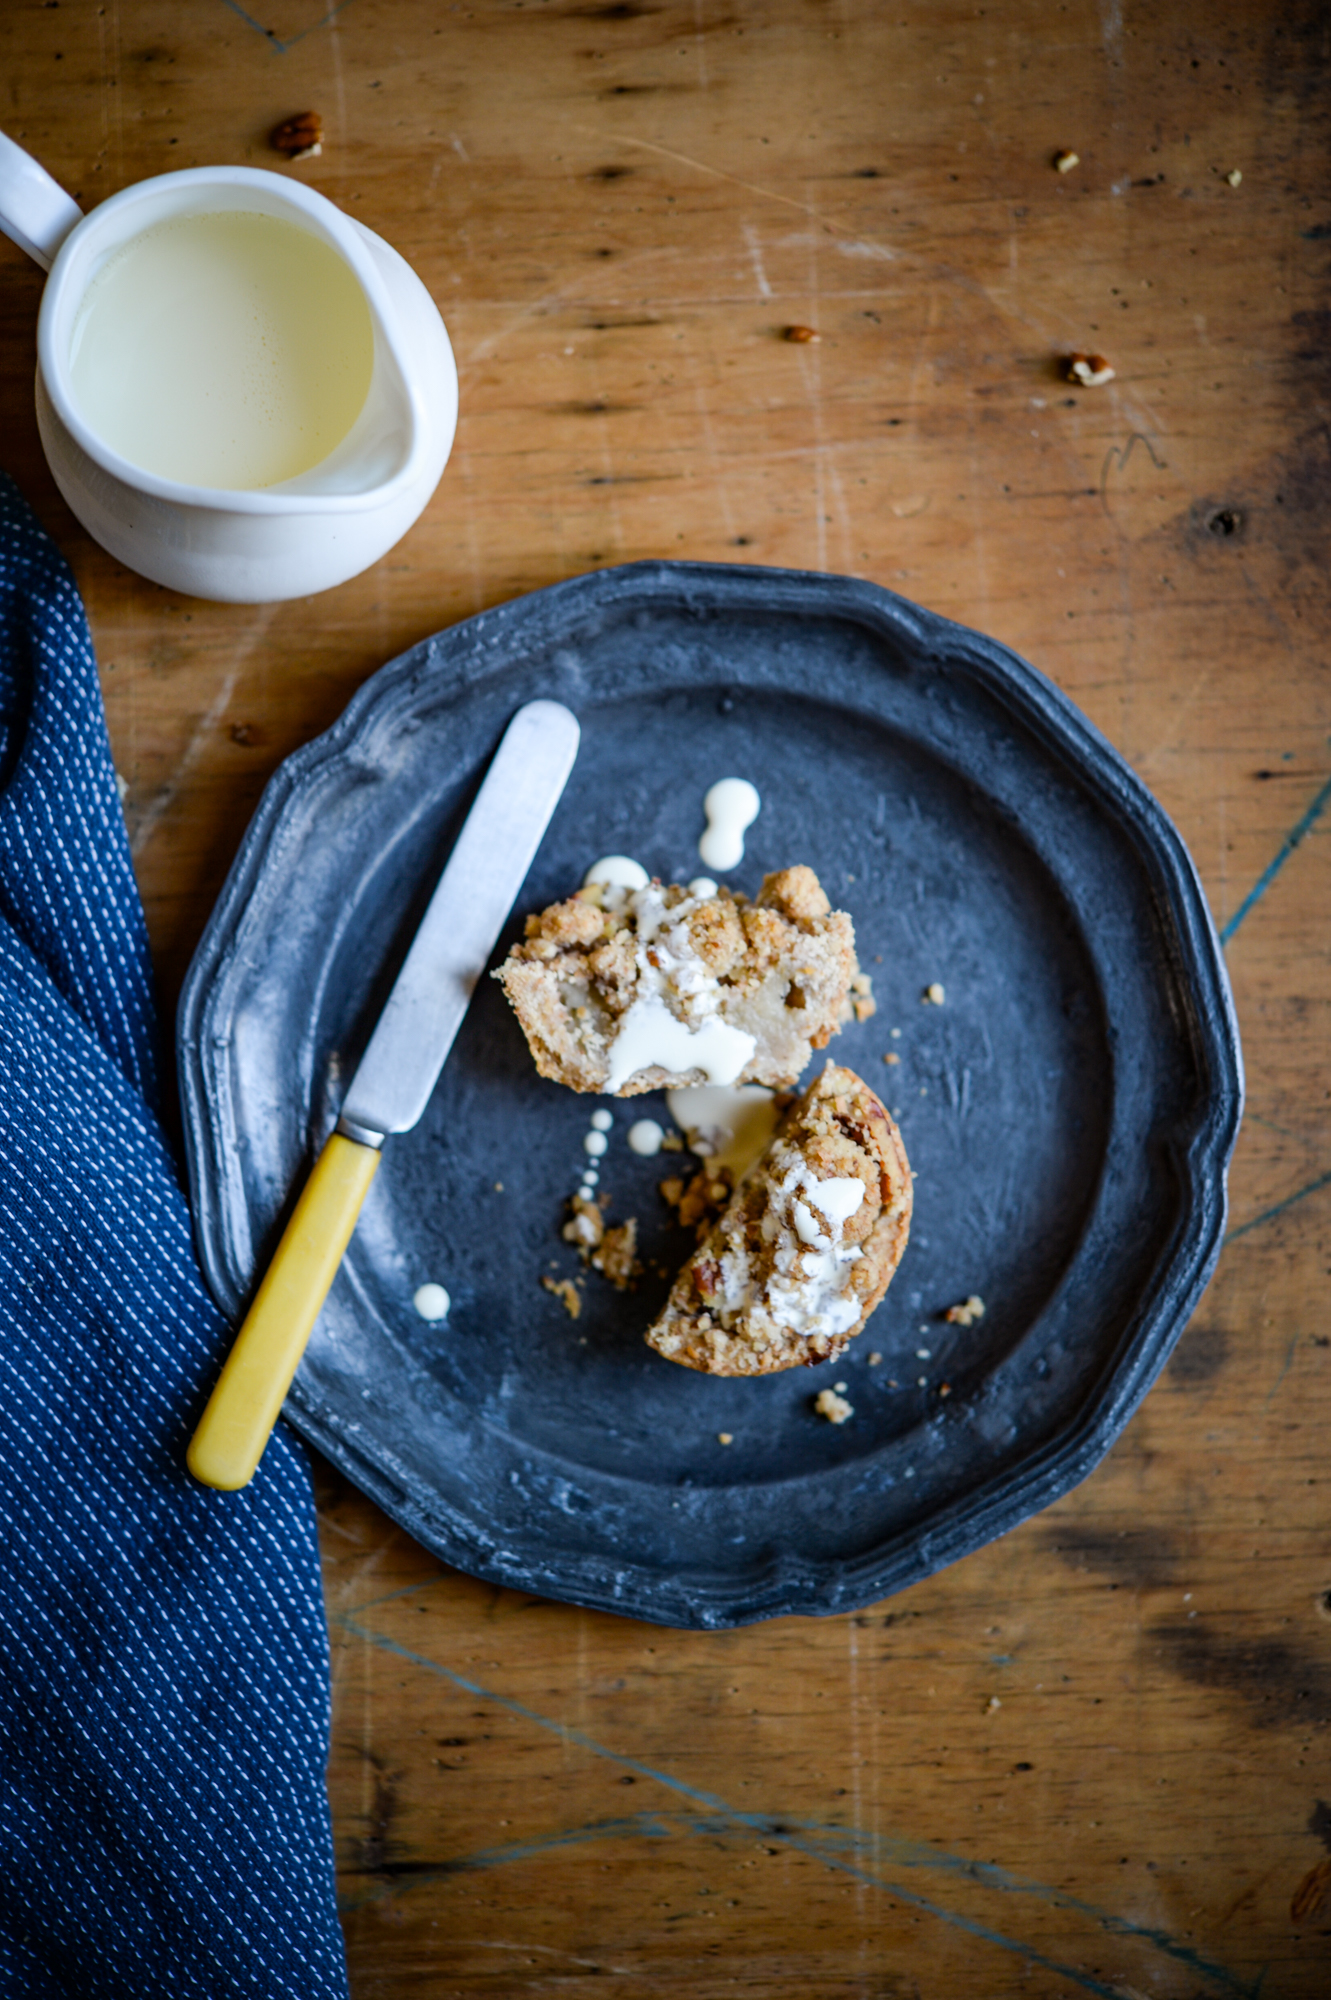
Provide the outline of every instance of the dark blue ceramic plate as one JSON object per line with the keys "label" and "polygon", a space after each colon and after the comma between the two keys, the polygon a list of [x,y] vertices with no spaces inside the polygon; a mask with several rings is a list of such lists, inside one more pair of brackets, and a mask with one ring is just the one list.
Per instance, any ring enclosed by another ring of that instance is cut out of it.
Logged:
{"label": "dark blue ceramic plate", "polygon": [[[655,1357],[640,1337],[689,1247],[656,1192],[670,1159],[638,1160],[623,1142],[629,1117],[664,1111],[651,1097],[620,1107],[602,1177],[616,1216],[637,1214],[653,1275],[631,1296],[589,1276],[576,1324],[538,1281],[580,1270],[558,1233],[593,1102],[538,1079],[498,986],[483,982],[420,1127],[393,1141],[286,1407],[289,1421],[418,1539],[453,1565],[507,1585],[671,1624],[720,1627],[791,1612],[830,1613],[878,1599],[995,1537],[1072,1487],[1106,1452],[1166,1360],[1217,1257],[1242,1089],[1236,1026],[1215,935],[1189,858],[1169,819],[1106,742],[1050,683],[1004,648],[861,581],[770,570],[661,563],[600,572],[525,598],[434,637],[378,672],[332,730],[288,760],[269,784],[195,958],[180,1005],[179,1055],[200,1253],[218,1300],[237,1313],[344,1089],[451,842],[509,716],[533,696],[556,696],[582,718],[582,752],[495,962],[530,911],[569,892],[600,853],[626,851],[665,877],[697,872],[703,790],[722,775],[752,777],[764,802],[734,884],[753,892],[765,871],[802,860],[851,913],[879,1012],[833,1045],[895,1108],[918,1179],[914,1233],[898,1275],[867,1329],[840,1362],[757,1381],[713,1381]],[[427,1279],[445,1283],[456,1303],[441,1328],[417,1317],[411,1295]],[[845,1381],[854,1419],[835,1429],[812,1411],[816,1392]],[[975,1292],[987,1310],[969,1329],[944,1321],[945,1308]]]}

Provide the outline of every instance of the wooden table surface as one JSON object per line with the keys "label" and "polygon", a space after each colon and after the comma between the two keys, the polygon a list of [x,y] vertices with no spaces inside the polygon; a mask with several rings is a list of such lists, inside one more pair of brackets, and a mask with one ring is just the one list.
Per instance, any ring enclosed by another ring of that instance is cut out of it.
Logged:
{"label": "wooden table surface", "polygon": [[[1331,1552],[1327,1538],[1331,1205],[1327,1078],[1331,398],[1331,18],[1321,0],[988,0],[435,0],[12,0],[0,10],[0,122],[87,205],[163,169],[223,161],[278,166],[389,238],[418,269],[445,314],[460,360],[462,421],[446,478],[418,526],[370,574],[307,602],[234,609],[176,597],[118,567],[72,521],[43,464],[30,402],[40,273],[0,241],[0,455],[72,561],[88,605],[165,1000],[173,998],[261,786],[377,666],[437,627],[591,568],[656,555],[847,570],[994,634],[1051,674],[1126,755],[1182,827],[1221,925],[1244,1034],[1251,1100],[1231,1179],[1231,1232],[1212,1286],[1172,1362],[1107,1462],[1066,1501],[932,1581],[858,1615],[690,1635],[524,1598],[445,1570],[335,1475],[318,1470],[334,1667],[333,1815],[355,1996],[710,1996],[1325,1995],[1331,1982],[1331,1785]],[[265,145],[276,120],[311,107],[325,119],[323,156],[288,168]],[[1100,350],[1117,370],[1107,387],[1072,389],[1059,366],[1070,350]]]}

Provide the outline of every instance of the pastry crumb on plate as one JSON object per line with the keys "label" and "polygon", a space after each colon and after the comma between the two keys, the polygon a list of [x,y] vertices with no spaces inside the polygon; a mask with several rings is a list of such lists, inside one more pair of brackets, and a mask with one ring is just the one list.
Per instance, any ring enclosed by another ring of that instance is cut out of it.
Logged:
{"label": "pastry crumb on plate", "polygon": [[542,1286],[560,1301],[571,1318],[575,1320],[581,1315],[582,1301],[572,1281],[567,1279],[559,1280],[543,1275],[541,1279]]}
{"label": "pastry crumb on plate", "polygon": [[839,1425],[849,1420],[854,1414],[853,1405],[834,1389],[824,1388],[813,1401],[816,1412],[835,1425]]}

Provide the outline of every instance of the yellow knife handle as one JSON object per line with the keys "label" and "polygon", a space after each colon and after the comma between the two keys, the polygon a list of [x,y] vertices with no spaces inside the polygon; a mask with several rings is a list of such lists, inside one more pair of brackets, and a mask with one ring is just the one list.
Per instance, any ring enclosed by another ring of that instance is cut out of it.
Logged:
{"label": "yellow knife handle", "polygon": [[188,1469],[200,1483],[222,1490],[239,1490],[253,1477],[312,1330],[339,1267],[380,1160],[380,1151],[335,1132],[328,1140],[297,1203],[196,1430],[187,1454]]}

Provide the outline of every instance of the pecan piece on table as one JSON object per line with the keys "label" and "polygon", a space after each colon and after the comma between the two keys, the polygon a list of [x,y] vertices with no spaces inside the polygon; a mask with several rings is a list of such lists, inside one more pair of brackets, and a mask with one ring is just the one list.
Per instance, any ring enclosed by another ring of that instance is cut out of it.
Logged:
{"label": "pecan piece on table", "polygon": [[271,147],[293,161],[319,156],[322,151],[323,127],[321,116],[315,111],[305,111],[285,120],[274,128],[268,137]]}

